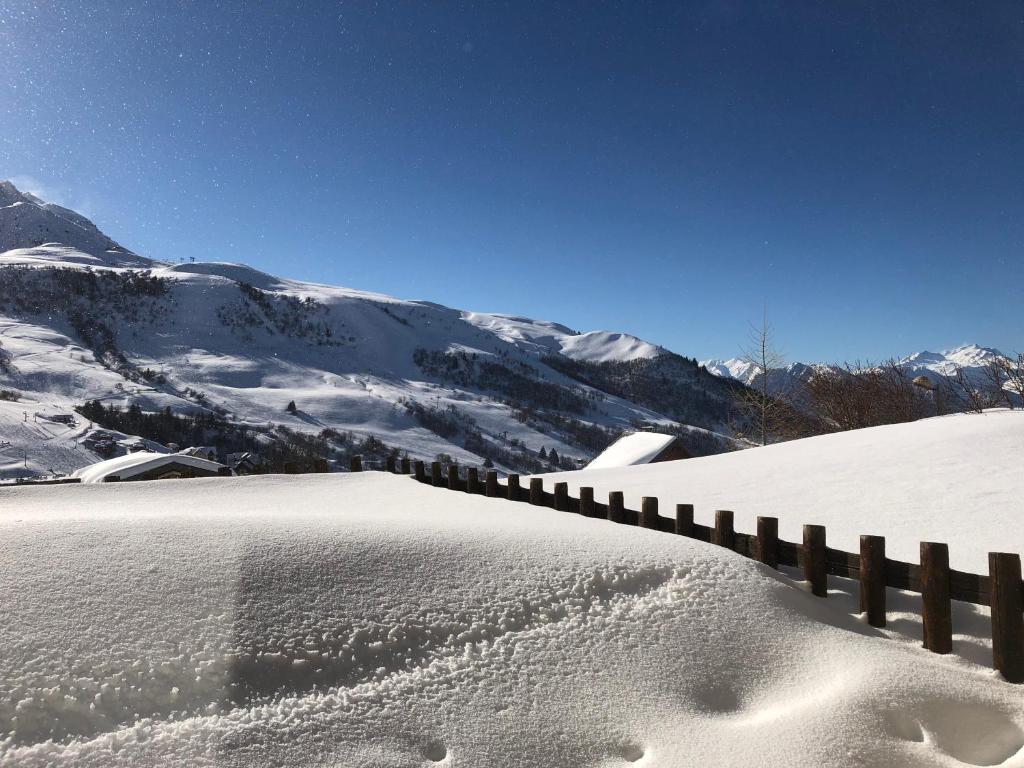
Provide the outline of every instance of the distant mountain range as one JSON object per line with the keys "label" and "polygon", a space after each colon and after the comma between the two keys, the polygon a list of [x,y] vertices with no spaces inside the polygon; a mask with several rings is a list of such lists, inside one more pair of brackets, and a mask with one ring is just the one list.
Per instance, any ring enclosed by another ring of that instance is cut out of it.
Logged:
{"label": "distant mountain range", "polygon": [[[913,377],[924,375],[935,381],[942,378],[955,376],[959,367],[969,381],[980,382],[984,381],[986,367],[994,361],[1007,356],[999,350],[974,344],[970,344],[939,352],[921,351],[896,360],[897,365]],[[739,357],[726,360],[706,360],[701,363],[707,370],[717,376],[738,381],[750,386],[760,386],[760,367]],[[807,380],[816,371],[828,368],[829,364],[796,362],[779,369],[773,369],[769,374],[769,390],[778,393],[795,382]]]}
{"label": "distant mountain range", "polygon": [[[146,259],[115,242],[80,214],[42,201],[3,181],[0,190],[0,478],[73,469],[130,446],[175,442],[278,452],[282,444],[301,453],[322,453],[341,465],[352,451],[381,457],[394,448],[426,460],[445,453],[459,461],[522,471],[579,466],[624,430],[646,427],[680,434],[695,454],[732,448],[733,400],[740,383],[709,374],[694,361],[627,334],[601,331],[581,333],[560,324],[520,317],[458,310],[436,304],[280,278],[240,264],[207,263],[166,264]],[[88,401],[88,417],[68,426],[65,416]]]}

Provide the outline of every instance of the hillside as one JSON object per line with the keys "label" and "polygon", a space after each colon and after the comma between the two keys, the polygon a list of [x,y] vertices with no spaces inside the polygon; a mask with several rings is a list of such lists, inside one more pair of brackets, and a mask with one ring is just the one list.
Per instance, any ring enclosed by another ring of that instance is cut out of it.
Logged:
{"label": "hillside", "polygon": [[0,624],[0,732],[0,766],[159,766],[343,765],[376,768],[438,764],[503,768],[618,766],[856,765],[871,768],[1020,764],[1024,710],[1019,691],[978,666],[924,652],[914,643],[897,643],[848,614],[841,600],[821,600],[753,562],[698,541],[508,502],[433,489],[401,477],[368,472],[361,475],[245,478],[46,488],[0,488],[0,568],[7,620]]}
{"label": "hillside", "polygon": [[[15,246],[0,255],[0,388],[18,393],[21,410],[70,410],[90,401],[93,424],[127,433],[146,425],[145,438],[179,442],[184,434],[224,450],[293,451],[343,462],[355,450],[375,459],[399,450],[427,460],[444,453],[463,463],[490,463],[509,470],[540,471],[552,465],[539,454],[553,452],[562,468],[572,468],[596,454],[622,431],[644,423],[682,435],[695,455],[727,450],[735,384],[706,373],[695,362],[626,334],[604,332],[579,333],[556,323],[453,309],[435,304],[279,278],[239,264],[197,263],[171,265],[152,263],[122,248],[81,217],[22,194],[5,183],[2,211],[31,211],[38,228],[0,218],[5,246]],[[67,471],[97,458],[84,451],[57,449],[63,438],[39,436],[44,445],[0,415],[0,439],[10,443],[0,477]],[[204,427],[170,422],[159,429],[128,413],[129,408],[152,414],[170,408],[174,415],[205,414]],[[95,403],[121,410],[104,414]]]}

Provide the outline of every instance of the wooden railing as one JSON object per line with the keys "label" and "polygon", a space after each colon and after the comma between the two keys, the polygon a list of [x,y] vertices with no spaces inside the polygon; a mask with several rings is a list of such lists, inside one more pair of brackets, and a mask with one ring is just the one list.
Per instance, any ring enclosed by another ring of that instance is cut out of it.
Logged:
{"label": "wooden railing", "polygon": [[[417,481],[442,488],[514,501],[684,536],[723,547],[777,569],[781,566],[799,568],[815,596],[826,598],[828,575],[859,580],[861,611],[873,627],[886,626],[886,587],[922,594],[923,647],[940,654],[952,652],[952,600],[990,607],[994,666],[1009,683],[1024,683],[1024,591],[1019,554],[990,552],[987,576],[950,569],[948,547],[945,543],[921,542],[919,564],[886,558],[884,536],[861,535],[859,554],[827,547],[825,527],[818,525],[804,525],[802,543],[789,542],[778,538],[778,519],[758,516],[756,534],[735,531],[732,511],[717,510],[713,527],[695,522],[693,504],[675,504],[671,517],[662,516],[656,496],[643,497],[640,511],[626,508],[621,490],[609,492],[607,503],[595,499],[593,487],[580,487],[578,497],[569,496],[567,482],[555,482],[551,491],[545,490],[542,478],[531,478],[528,487],[521,486],[519,475],[512,474],[502,483],[491,469],[481,478],[479,469],[467,468],[464,478],[455,464],[445,469],[440,462],[432,462],[428,471],[424,462],[389,458],[382,470],[413,475]],[[361,457],[352,457],[351,470],[362,471]]]}

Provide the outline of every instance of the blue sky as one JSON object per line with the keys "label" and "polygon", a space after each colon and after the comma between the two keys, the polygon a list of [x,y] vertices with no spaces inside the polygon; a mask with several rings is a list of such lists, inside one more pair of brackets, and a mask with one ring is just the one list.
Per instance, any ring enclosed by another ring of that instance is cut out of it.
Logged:
{"label": "blue sky", "polygon": [[780,346],[791,360],[874,359],[971,341],[1010,350],[1024,348],[1024,11],[1018,2],[886,2],[472,3],[61,3],[0,0],[0,173],[91,216],[110,235],[151,258],[241,261],[278,274],[484,310],[554,319],[579,329],[622,329],[699,358],[734,356],[766,303]]}

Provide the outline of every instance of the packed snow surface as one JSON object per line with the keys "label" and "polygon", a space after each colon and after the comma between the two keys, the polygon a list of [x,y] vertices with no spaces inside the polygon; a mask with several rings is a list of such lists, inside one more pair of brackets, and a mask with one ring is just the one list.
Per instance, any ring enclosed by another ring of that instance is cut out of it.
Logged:
{"label": "packed snow surface", "polygon": [[525,766],[904,766],[1023,765],[1024,701],[1020,691],[978,666],[891,640],[847,614],[839,601],[816,599],[784,577],[730,552],[689,539],[416,484],[408,478],[366,472],[361,475],[288,476],[0,489],[0,601],[0,766],[162,766]]}
{"label": "packed snow surface", "polygon": [[675,440],[674,436],[650,432],[637,432],[622,436],[587,465],[587,470],[629,466],[648,463],[666,448]]}
{"label": "packed snow surface", "polygon": [[185,465],[197,469],[216,473],[222,465],[199,457],[181,454],[163,454],[143,451],[116,457],[87,466],[72,473],[71,477],[80,479],[84,483],[98,483],[105,482],[112,476],[127,480],[139,475],[173,463]]}
{"label": "packed snow surface", "polygon": [[714,509],[733,509],[737,530],[754,533],[758,515],[779,517],[780,537],[799,543],[803,523],[825,524],[830,546],[858,553],[860,534],[885,535],[888,557],[917,563],[920,541],[948,542],[952,567],[985,575],[988,551],[1024,552],[1024,411],[993,410],[980,414],[957,414],[910,423],[838,433],[726,454],[624,469],[586,470],[558,475],[575,495],[579,486],[593,486],[599,499],[612,490],[624,491],[626,504],[637,510],[642,496],[658,496],[663,514],[670,514],[676,503],[694,503],[697,523],[713,524]]}

